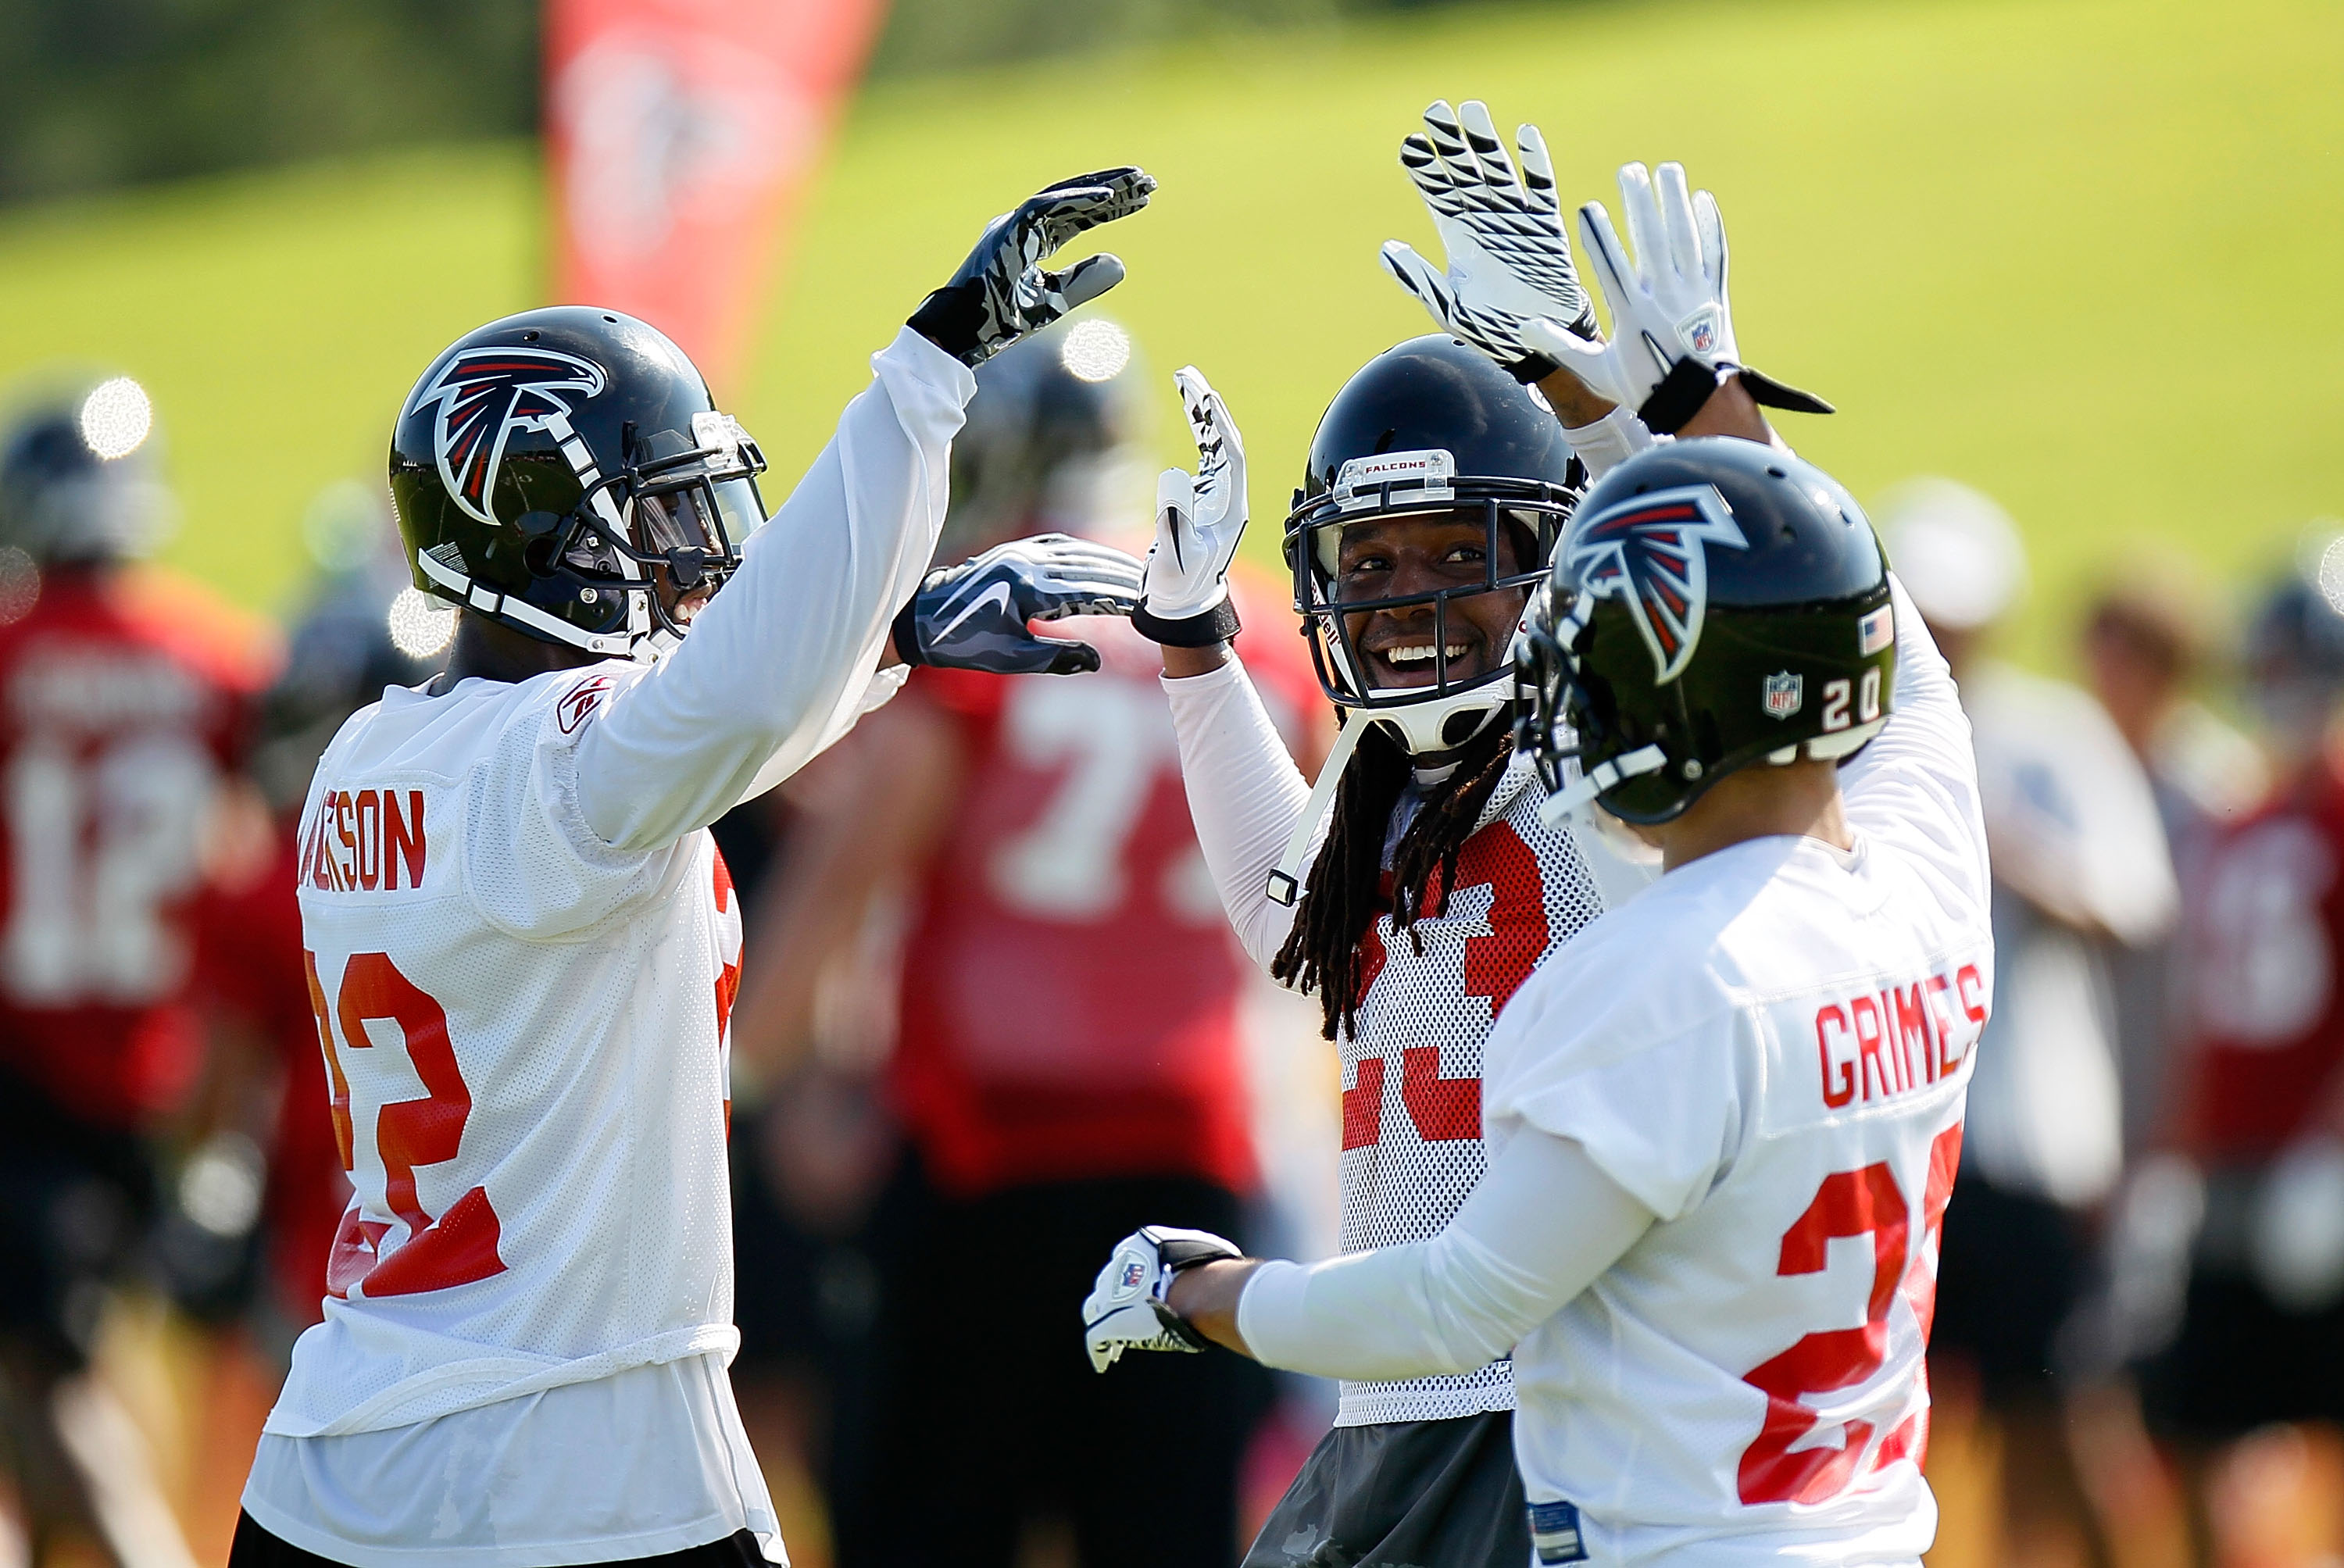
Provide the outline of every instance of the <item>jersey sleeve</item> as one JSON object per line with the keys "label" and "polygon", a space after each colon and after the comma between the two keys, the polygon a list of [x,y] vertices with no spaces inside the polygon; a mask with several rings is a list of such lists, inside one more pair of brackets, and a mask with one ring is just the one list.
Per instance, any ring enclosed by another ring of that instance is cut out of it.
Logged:
{"label": "jersey sleeve", "polygon": [[1268,898],[1268,879],[1308,800],[1310,787],[1295,764],[1243,664],[1233,656],[1225,665],[1201,675],[1162,679],[1171,707],[1187,796],[1200,846],[1228,918],[1245,951],[1266,967],[1284,944],[1294,912]]}
{"label": "jersey sleeve", "polygon": [[[1484,1051],[1484,1127],[1510,1119],[1580,1146],[1603,1175],[1663,1221],[1693,1209],[1732,1162],[1756,1094],[1751,1054],[1740,1048],[1740,1016],[1721,993],[1711,1006],[1699,1005],[1703,977],[1689,974],[1672,979],[1667,960],[1641,965],[1618,942],[1617,961],[1583,952],[1569,967],[1577,984],[1540,984],[1552,970],[1533,978],[1500,1015]],[[1616,983],[1622,973],[1636,976],[1632,986]]]}
{"label": "jersey sleeve", "polygon": [[583,803],[585,746],[631,683],[650,678],[643,666],[613,663],[558,677],[515,710],[464,780],[462,809],[465,891],[489,924],[523,940],[560,941],[578,936],[663,885],[681,840],[645,849],[611,845],[591,819]]}
{"label": "jersey sleeve", "polygon": [[619,690],[577,748],[578,804],[596,835],[613,849],[649,851],[710,823],[760,787],[770,787],[843,735],[864,709],[872,690],[891,621],[926,571],[948,499],[948,451],[975,384],[968,369],[908,329],[873,359],[875,381],[847,406],[834,436],[777,514],[748,540],[741,570],[699,614],[681,646],[649,675]]}
{"label": "jersey sleeve", "polygon": [[1897,653],[1892,714],[1879,734],[1840,771],[1841,786],[1849,822],[1878,843],[1919,856],[1981,909],[1988,895],[1987,851],[1973,736],[1949,668],[1902,584],[1892,577]]}

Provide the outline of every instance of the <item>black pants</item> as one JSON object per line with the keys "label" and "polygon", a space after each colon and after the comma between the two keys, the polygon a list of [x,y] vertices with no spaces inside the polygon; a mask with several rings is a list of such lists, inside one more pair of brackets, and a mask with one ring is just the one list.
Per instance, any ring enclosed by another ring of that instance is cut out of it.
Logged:
{"label": "black pants", "polygon": [[[591,1568],[763,1568],[767,1562],[752,1533],[745,1529],[723,1540],[661,1555],[592,1564]],[[228,1561],[228,1568],[342,1568],[336,1561],[302,1550],[271,1534],[246,1514],[240,1514]]]}
{"label": "black pants", "polygon": [[1243,1559],[1243,1568],[1524,1568],[1532,1553],[1524,1495],[1511,1444],[1513,1412],[1493,1412],[1460,1418],[1335,1428],[1319,1443]]}
{"label": "black pants", "polygon": [[1237,1481],[1245,1443],[1271,1396],[1268,1373],[1229,1352],[1127,1354],[1104,1376],[1094,1371],[1082,1345],[1080,1306],[1116,1240],[1146,1222],[1237,1232],[1239,1201],[1223,1188],[1187,1179],[1113,1179],[1030,1186],[962,1203],[928,1193],[916,1218],[886,1243],[875,1392],[867,1442],[834,1475],[832,1501],[840,1567],[1008,1568],[1027,1520],[1052,1515],[1071,1525],[1079,1563],[1095,1568],[1225,1568],[1237,1557]]}
{"label": "black pants", "polygon": [[2067,1210],[2046,1199],[2006,1190],[1965,1169],[1958,1177],[1945,1217],[1931,1349],[1932,1357],[1960,1356],[1973,1362],[1989,1405],[2043,1400],[2053,1391],[2059,1331],[2076,1308],[2086,1280],[2088,1250],[2078,1220]]}

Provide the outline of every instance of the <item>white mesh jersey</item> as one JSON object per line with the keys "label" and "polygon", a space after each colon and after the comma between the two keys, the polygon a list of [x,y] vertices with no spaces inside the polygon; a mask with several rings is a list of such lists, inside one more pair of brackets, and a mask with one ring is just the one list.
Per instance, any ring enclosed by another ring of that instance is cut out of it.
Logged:
{"label": "white mesh jersey", "polygon": [[[1429,895],[1425,907],[1440,911],[1395,936],[1389,912],[1379,916],[1368,933],[1356,1031],[1340,1042],[1344,1077],[1340,1246],[1345,1253],[1429,1239],[1442,1230],[1487,1168],[1481,1118],[1483,1047],[1494,1019],[1539,964],[1603,910],[1603,898],[1573,838],[1541,824],[1535,770],[1518,757],[1501,779],[1459,855],[1456,881],[1445,900]],[[1444,1419],[1514,1407],[1511,1368],[1503,1360],[1468,1375],[1341,1384],[1337,1425]]]}
{"label": "white mesh jersey", "polygon": [[704,829],[647,854],[611,850],[588,827],[577,799],[578,745],[608,698],[643,675],[642,666],[611,664],[510,684],[474,680],[437,699],[398,689],[351,722],[322,761],[303,819],[302,928],[338,1140],[355,1190],[329,1257],[325,1323],[305,1339],[268,1430],[289,1436],[378,1430],[641,1365],[733,1348],[722,1029],[739,966],[740,925],[722,863]]}
{"label": "white mesh jersey", "polygon": [[1556,1546],[1601,1563],[1794,1562],[1850,1567],[1915,1561],[1934,1538],[1935,1509],[1920,1469],[1927,1436],[1926,1341],[1934,1306],[1938,1231],[1958,1162],[1965,1094],[1994,987],[1985,847],[1968,733],[1944,665],[1900,594],[1900,666],[1894,720],[1841,776],[1854,851],[1792,836],[1749,840],[1683,865],[1591,926],[1522,989],[1490,1039],[1486,1108],[1493,1150],[1526,1127],[1573,1140],[1658,1219],[1616,1263],[1515,1345],[1516,1451],[1534,1511],[1542,1503]]}

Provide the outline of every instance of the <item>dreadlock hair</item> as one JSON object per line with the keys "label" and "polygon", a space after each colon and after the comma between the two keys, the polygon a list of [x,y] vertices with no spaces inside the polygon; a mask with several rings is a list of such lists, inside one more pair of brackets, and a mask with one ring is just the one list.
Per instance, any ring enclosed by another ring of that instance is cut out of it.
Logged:
{"label": "dreadlock hair", "polygon": [[[1270,967],[1273,978],[1319,997],[1325,1038],[1355,1028],[1360,999],[1361,941],[1385,905],[1380,894],[1382,858],[1392,812],[1412,774],[1413,760],[1382,723],[1376,723],[1362,736],[1338,787],[1329,835],[1311,868],[1291,931]],[[1513,754],[1511,725],[1492,721],[1463,746],[1454,770],[1423,802],[1393,854],[1390,908],[1395,936],[1405,931],[1421,956],[1422,940],[1413,928],[1436,885],[1444,907],[1461,849]]]}

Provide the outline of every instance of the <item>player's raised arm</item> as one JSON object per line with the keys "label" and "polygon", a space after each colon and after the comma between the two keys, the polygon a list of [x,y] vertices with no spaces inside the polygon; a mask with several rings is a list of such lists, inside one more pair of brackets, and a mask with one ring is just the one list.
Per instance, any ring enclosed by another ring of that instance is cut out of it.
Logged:
{"label": "player's raised arm", "polygon": [[1240,630],[1228,577],[1248,521],[1246,456],[1241,434],[1220,397],[1194,366],[1175,376],[1199,452],[1197,473],[1167,469],[1158,479],[1156,540],[1148,553],[1136,628],[1163,646],[1165,681],[1181,756],[1184,781],[1200,845],[1228,918],[1248,953],[1265,966],[1282,946],[1291,924],[1291,910],[1269,899],[1268,878],[1304,811],[1309,789],[1228,641]]}
{"label": "player's raised arm", "polygon": [[[923,580],[946,507],[949,446],[975,386],[971,367],[1119,282],[1123,266],[1113,255],[1093,256],[1057,274],[1039,264],[1081,232],[1143,207],[1155,183],[1138,169],[1120,168],[1059,182],[993,222],[949,283],[927,297],[897,340],[874,358],[874,383],[848,406],[834,438],[773,521],[749,538],[736,581],[692,620],[692,635],[652,674],[618,694],[580,749],[580,801],[596,835],[618,848],[651,848],[712,820],[756,789],[770,787],[843,733],[872,697],[892,693],[893,681],[874,691],[873,677],[894,628],[899,657],[985,668],[1052,668],[1066,664],[1071,650],[1025,636],[1024,618],[1128,606],[1132,574],[1096,548],[1064,541]],[[1041,662],[1018,664],[1007,646],[1042,647]],[[917,589],[929,613],[896,620]]]}

